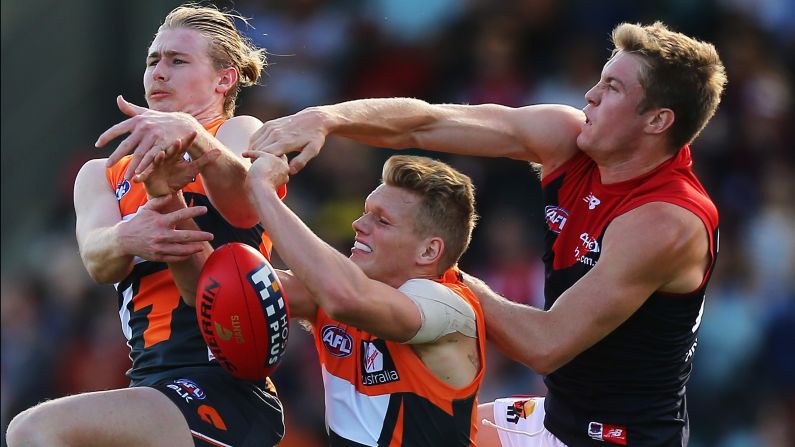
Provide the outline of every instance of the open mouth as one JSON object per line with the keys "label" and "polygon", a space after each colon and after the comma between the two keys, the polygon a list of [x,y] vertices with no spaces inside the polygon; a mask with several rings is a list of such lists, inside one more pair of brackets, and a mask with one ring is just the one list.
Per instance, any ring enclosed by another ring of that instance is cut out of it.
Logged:
{"label": "open mouth", "polygon": [[354,243],[353,249],[355,249],[365,253],[371,253],[372,251],[371,247],[357,240]]}

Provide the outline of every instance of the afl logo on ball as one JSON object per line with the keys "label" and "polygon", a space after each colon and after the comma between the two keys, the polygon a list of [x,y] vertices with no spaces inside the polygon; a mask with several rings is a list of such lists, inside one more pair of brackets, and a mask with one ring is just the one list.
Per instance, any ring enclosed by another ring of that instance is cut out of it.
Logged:
{"label": "afl logo on ball", "polygon": [[351,354],[352,342],[352,338],[347,334],[345,330],[337,326],[331,325],[327,325],[322,328],[321,339],[326,348],[329,353],[336,357],[346,357]]}

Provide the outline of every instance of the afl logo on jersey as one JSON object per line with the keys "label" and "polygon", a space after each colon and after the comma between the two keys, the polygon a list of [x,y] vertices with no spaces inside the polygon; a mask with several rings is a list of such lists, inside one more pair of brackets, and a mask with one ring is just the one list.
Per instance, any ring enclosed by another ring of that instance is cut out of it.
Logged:
{"label": "afl logo on jersey", "polygon": [[545,219],[548,226],[550,230],[555,233],[560,233],[564,227],[568,219],[569,215],[568,211],[564,209],[557,206],[550,206],[545,206]]}
{"label": "afl logo on jersey", "polygon": [[128,180],[124,180],[124,181],[119,183],[116,189],[115,194],[117,201],[120,201],[124,195],[125,195],[129,192],[130,188],[130,184]]}
{"label": "afl logo on jersey", "polygon": [[327,350],[330,354],[336,357],[348,357],[352,352],[352,338],[345,330],[337,326],[331,325],[327,325],[323,327],[321,334],[321,339]]}

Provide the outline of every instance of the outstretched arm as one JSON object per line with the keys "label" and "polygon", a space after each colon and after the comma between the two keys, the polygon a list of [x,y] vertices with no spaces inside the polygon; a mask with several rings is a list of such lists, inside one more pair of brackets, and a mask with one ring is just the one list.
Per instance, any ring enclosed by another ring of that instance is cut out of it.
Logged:
{"label": "outstretched arm", "polygon": [[611,223],[604,237],[601,255],[594,268],[560,296],[548,312],[510,301],[496,294],[481,281],[468,277],[466,282],[480,299],[486,319],[488,336],[505,355],[530,367],[538,373],[547,374],[557,369],[605,337],[630,317],[652,293],[658,290],[674,293],[685,293],[696,289],[701,283],[709,261],[707,234],[699,218],[682,208],[666,203],[650,203],[625,214]]}
{"label": "outstretched arm", "polygon": [[290,162],[291,172],[297,172],[320,151],[328,134],[350,138],[369,145],[398,149],[415,147],[434,151],[493,157],[504,157],[541,163],[545,165],[562,163],[577,151],[576,139],[585,120],[581,110],[561,105],[536,105],[519,108],[512,108],[494,104],[478,105],[434,105],[420,100],[408,98],[356,100],[327,106],[311,107],[293,115],[266,122],[252,137],[251,149],[281,155],[291,152],[302,152]]}
{"label": "outstretched arm", "polygon": [[[315,235],[278,197],[277,188],[287,181],[288,166],[284,160],[268,154],[260,154],[250,169],[247,181],[249,196],[258,211],[263,225],[268,232],[279,255],[305,287],[313,301],[333,319],[355,326],[385,339],[403,342],[412,338],[417,332],[422,322],[420,312],[410,298],[389,285],[369,279],[355,264]],[[286,286],[288,295],[291,290]]]}

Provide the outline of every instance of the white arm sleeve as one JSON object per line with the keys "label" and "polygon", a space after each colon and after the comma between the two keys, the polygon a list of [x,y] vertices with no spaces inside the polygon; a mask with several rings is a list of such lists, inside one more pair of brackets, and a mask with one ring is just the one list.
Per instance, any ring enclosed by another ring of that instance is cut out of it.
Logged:
{"label": "white arm sleeve", "polygon": [[420,310],[422,320],[420,328],[414,337],[403,343],[410,344],[418,344],[434,342],[443,336],[454,332],[458,332],[468,337],[476,338],[477,334],[475,312],[465,300],[450,289],[441,284],[431,280],[423,279],[410,279],[398,289],[414,301]]}

